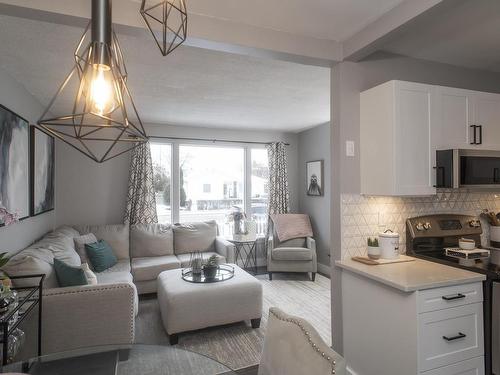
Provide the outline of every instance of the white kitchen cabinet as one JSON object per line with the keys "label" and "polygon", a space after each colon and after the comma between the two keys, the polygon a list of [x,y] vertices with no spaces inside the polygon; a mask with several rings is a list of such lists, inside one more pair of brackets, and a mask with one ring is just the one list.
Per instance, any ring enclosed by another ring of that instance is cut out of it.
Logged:
{"label": "white kitchen cabinet", "polygon": [[471,145],[472,148],[477,148],[489,150],[500,150],[500,95],[488,93],[476,92],[473,96],[473,120],[471,125],[474,125],[478,127],[476,131],[476,145]]}
{"label": "white kitchen cabinet", "polygon": [[473,138],[473,130],[470,125],[473,125],[473,103],[474,93],[473,91],[447,87],[436,87],[436,97],[437,119],[433,128],[434,142],[436,149],[457,149],[470,148],[470,143]]}
{"label": "white kitchen cabinet", "polygon": [[367,195],[413,196],[435,194],[433,166],[435,159],[435,149],[432,138],[433,128],[436,118],[436,111],[435,86],[409,82],[397,81],[390,81],[361,93],[360,102],[360,125],[361,193]]}
{"label": "white kitchen cabinet", "polygon": [[356,273],[342,269],[343,353],[350,374],[357,375],[383,374],[388,375],[484,375],[484,346],[482,294],[482,283],[478,282],[405,292]]}

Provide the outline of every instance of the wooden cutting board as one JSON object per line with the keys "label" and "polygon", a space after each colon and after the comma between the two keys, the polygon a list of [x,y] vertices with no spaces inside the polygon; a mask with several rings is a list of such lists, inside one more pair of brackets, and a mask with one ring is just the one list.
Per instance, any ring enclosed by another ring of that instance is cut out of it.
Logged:
{"label": "wooden cutting board", "polygon": [[415,258],[404,255],[400,255],[400,257],[396,259],[379,259],[377,260],[371,259],[366,256],[357,256],[350,258],[353,260],[364,264],[371,265],[378,265],[391,264],[398,263],[411,262],[416,260]]}

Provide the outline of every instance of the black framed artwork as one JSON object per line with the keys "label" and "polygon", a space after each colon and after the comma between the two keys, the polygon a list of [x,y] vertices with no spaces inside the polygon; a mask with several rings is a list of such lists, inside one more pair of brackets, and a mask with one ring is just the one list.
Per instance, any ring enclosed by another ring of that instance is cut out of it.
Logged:
{"label": "black framed artwork", "polygon": [[45,133],[33,125],[31,128],[31,152],[30,156],[31,162],[31,216],[35,216],[53,210],[55,203],[55,141],[53,137]]}
{"label": "black framed artwork", "polygon": [[[26,219],[29,215],[29,199],[30,193],[29,189],[30,155],[30,147],[29,122],[4,106],[0,105],[0,205],[6,208],[9,213],[16,214],[19,219]],[[0,226],[4,225],[0,218]]]}
{"label": "black framed artwork", "polygon": [[316,160],[314,161],[310,161],[306,163],[306,179],[307,195],[312,196],[324,196],[324,189],[323,166],[323,160]]}

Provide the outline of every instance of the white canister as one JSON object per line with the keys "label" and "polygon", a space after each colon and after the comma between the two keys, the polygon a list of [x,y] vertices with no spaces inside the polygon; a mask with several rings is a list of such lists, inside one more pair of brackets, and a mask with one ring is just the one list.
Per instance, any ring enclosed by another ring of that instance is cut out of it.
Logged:
{"label": "white canister", "polygon": [[387,230],[383,233],[379,233],[379,245],[381,253],[381,258],[386,259],[397,259],[399,256],[399,234],[394,232],[390,230]]}

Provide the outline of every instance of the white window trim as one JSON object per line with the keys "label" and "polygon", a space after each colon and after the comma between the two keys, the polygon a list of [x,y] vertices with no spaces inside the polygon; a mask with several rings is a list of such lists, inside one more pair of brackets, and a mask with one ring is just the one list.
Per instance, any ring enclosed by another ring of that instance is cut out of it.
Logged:
{"label": "white window trim", "polygon": [[151,138],[151,144],[171,145],[171,188],[170,192],[171,206],[171,223],[178,223],[180,220],[180,168],[179,164],[180,146],[200,146],[226,148],[234,148],[243,149],[244,153],[244,179],[243,183],[244,187],[243,197],[244,209],[246,213],[251,213],[251,197],[252,193],[251,188],[252,164],[251,153],[252,149],[265,149],[265,145],[251,145],[244,143],[227,143],[220,141],[216,142],[188,140],[176,141],[178,140],[167,141]]}

